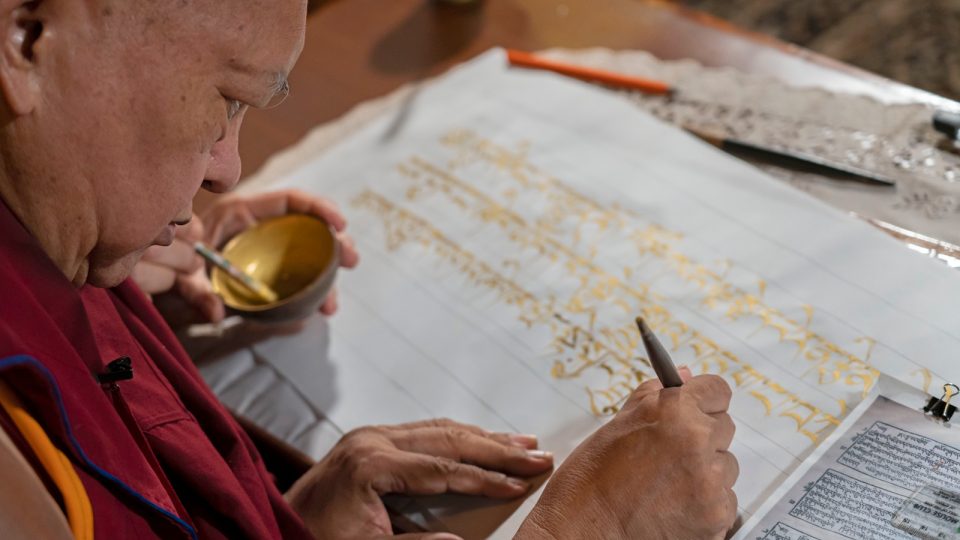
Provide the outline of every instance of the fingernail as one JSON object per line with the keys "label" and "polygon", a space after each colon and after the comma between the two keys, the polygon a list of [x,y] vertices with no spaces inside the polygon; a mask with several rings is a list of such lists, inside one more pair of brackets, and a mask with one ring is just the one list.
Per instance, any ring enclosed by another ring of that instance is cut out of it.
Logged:
{"label": "fingernail", "polygon": [[509,438],[512,444],[523,447],[535,447],[538,443],[538,439],[536,435],[530,434],[510,434]]}
{"label": "fingernail", "polygon": [[543,460],[552,459],[553,457],[552,452],[541,450],[528,450],[527,453],[528,458],[532,459]]}
{"label": "fingernail", "polygon": [[529,488],[529,484],[522,480],[515,478],[508,478],[507,483],[512,487],[522,490],[526,490]]}
{"label": "fingernail", "polygon": [[425,539],[429,540],[462,540],[462,538],[458,536],[448,533],[439,533],[435,534],[432,534]]}

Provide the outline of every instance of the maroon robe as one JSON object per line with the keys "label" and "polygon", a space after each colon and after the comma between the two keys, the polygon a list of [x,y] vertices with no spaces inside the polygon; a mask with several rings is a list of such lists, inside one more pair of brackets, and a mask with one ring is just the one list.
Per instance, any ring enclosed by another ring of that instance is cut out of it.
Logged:
{"label": "maroon robe", "polygon": [[[111,290],[73,287],[8,208],[0,200],[0,378],[16,391],[56,445],[71,459],[92,502],[96,538],[310,538],[300,519],[281,498],[251,441],[214,396],[162,318],[142,292],[130,280]],[[123,366],[128,356],[133,378]],[[8,417],[0,425],[11,431]]]}

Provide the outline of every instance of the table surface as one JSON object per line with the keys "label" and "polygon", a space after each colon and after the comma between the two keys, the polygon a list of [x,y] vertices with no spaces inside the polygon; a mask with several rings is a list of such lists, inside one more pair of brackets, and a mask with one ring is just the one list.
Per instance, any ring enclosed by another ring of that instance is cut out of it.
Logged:
{"label": "table surface", "polygon": [[[496,45],[533,51],[553,47],[581,48],[644,49],[663,59],[692,58],[708,66],[729,66],[751,73],[772,76],[792,84],[865,94],[890,102],[927,102],[943,107],[958,107],[955,102],[878,76],[760,34],[743,31],[713,17],[666,2],[642,0],[479,0],[462,6],[433,0],[318,0],[311,5],[304,52],[290,78],[292,93],[282,107],[269,111],[249,111],[241,134],[240,151],[246,175],[257,170],[271,155],[295,143],[313,127],[336,118],[363,101],[388,93],[406,83],[431,77]],[[196,202],[199,210],[208,205],[212,196],[202,193]]]}
{"label": "table surface", "polygon": [[[867,72],[759,34],[743,31],[715,18],[670,3],[647,0],[481,0],[462,7],[431,0],[318,0],[309,15],[305,49],[290,79],[292,91],[284,105],[271,111],[249,111],[241,136],[240,151],[246,174],[254,172],[272,155],[292,145],[313,128],[341,116],[357,104],[388,93],[406,83],[429,78],[494,46],[533,50],[555,47],[577,48],[598,47],[647,50],[663,60],[692,58],[707,66],[730,66],[749,73],[771,76],[791,84],[869,95],[886,102],[922,102],[946,108],[960,108],[957,103]],[[294,452],[278,460],[299,465],[292,478],[310,464],[307,458]],[[214,197],[205,193],[198,196],[196,208],[201,211]],[[278,445],[270,436],[261,434],[271,445]],[[281,454],[291,449],[280,444]]]}

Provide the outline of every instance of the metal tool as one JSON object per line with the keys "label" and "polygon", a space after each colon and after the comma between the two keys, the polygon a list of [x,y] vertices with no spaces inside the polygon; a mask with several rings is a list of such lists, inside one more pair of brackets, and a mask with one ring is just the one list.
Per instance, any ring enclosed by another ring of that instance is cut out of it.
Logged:
{"label": "metal tool", "polygon": [[714,135],[694,128],[684,127],[685,130],[703,140],[729,153],[743,157],[753,157],[769,160],[773,158],[778,165],[783,165],[816,170],[821,173],[848,175],[860,180],[892,186],[897,183],[894,179],[873,171],[845,163],[838,163],[819,156],[798,151],[760,144],[727,137]]}

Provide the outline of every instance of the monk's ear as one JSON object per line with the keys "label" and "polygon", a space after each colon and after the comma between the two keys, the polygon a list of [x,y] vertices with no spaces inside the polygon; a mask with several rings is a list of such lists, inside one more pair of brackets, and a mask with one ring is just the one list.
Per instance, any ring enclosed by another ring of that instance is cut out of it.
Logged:
{"label": "monk's ear", "polygon": [[38,50],[45,31],[44,24],[39,15],[39,9],[44,0],[0,0],[0,95],[6,108],[15,116],[23,115],[32,111],[39,98],[39,87],[37,77]]}

